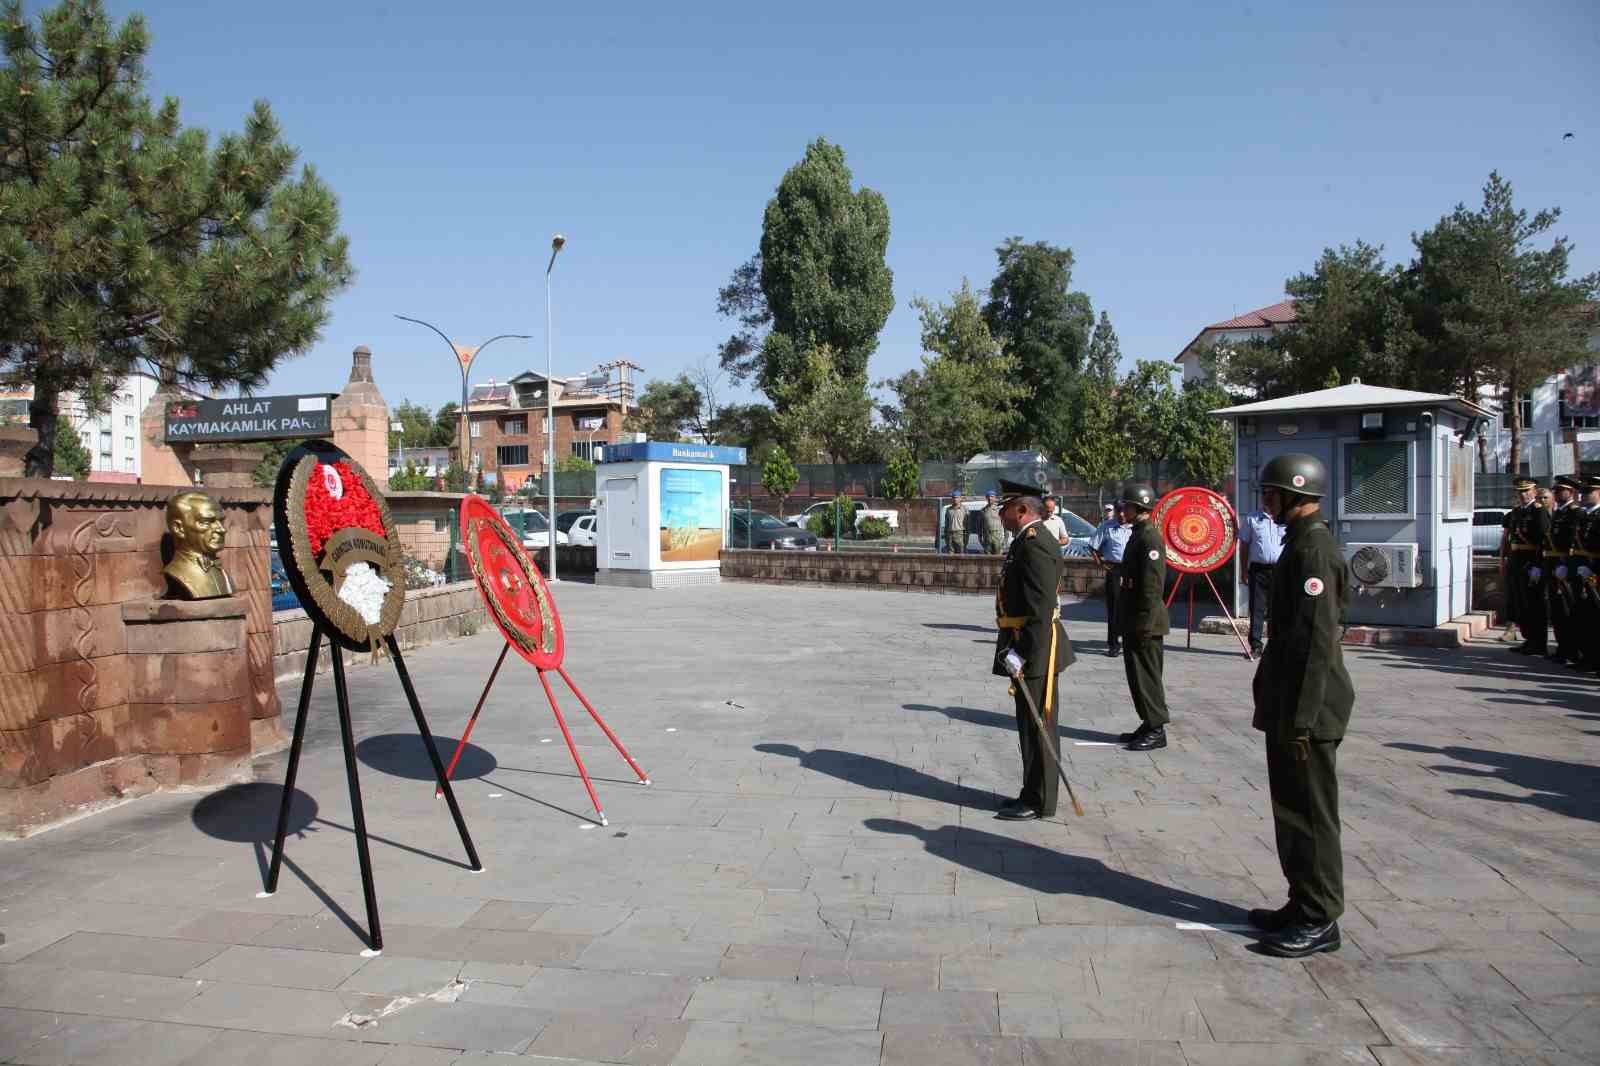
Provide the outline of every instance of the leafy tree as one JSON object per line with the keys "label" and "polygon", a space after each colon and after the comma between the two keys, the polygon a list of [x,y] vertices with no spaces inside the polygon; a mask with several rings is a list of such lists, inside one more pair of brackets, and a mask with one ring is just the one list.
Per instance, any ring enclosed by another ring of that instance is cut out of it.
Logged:
{"label": "leafy tree", "polygon": [[402,427],[398,434],[391,432],[391,447],[419,448],[431,446],[436,427],[435,416],[427,407],[404,400],[390,411],[390,420],[400,422]]}
{"label": "leafy tree", "polygon": [[389,478],[389,490],[395,492],[427,491],[433,488],[432,479],[417,469],[415,462],[408,460],[403,468],[394,475]]}
{"label": "leafy tree", "polygon": [[855,460],[869,443],[873,405],[863,378],[846,375],[838,369],[835,353],[827,346],[810,349],[795,376],[783,382],[774,398],[777,408],[774,420],[781,435],[803,453],[825,453],[834,465]]}
{"label": "leafy tree", "polygon": [[886,497],[895,499],[908,500],[918,495],[921,483],[919,463],[909,448],[901,448],[892,455],[882,482],[882,491]]}
{"label": "leafy tree", "polygon": [[556,473],[580,473],[589,472],[595,470],[595,464],[584,457],[574,454],[570,454],[560,458],[556,464]]}
{"label": "leafy tree", "polygon": [[783,510],[787,497],[798,481],[798,472],[787,452],[779,445],[774,447],[762,468],[762,483],[769,493],[779,499],[779,513]]}
{"label": "leafy tree", "polygon": [[652,380],[648,383],[625,421],[624,429],[630,432],[644,432],[650,440],[669,442],[686,441],[700,435],[706,424],[702,421],[703,396],[699,389],[684,372],[671,381]]}
{"label": "leafy tree", "polygon": [[1019,416],[1016,407],[1025,397],[1025,387],[1018,380],[1016,359],[1003,354],[991,334],[970,285],[965,281],[947,306],[918,298],[912,302],[922,318],[923,369],[910,371],[882,383],[894,391],[899,402],[885,413],[915,456],[963,460],[1006,439]]}
{"label": "leafy tree", "polygon": [[154,107],[145,91],[144,58],[150,44],[144,22],[137,14],[114,26],[99,0],[67,0],[41,13],[37,26],[25,17],[21,0],[3,0],[0,17],[4,56],[0,76],[0,382],[33,385],[30,419],[40,438],[25,460],[27,474],[46,477],[54,468],[58,397],[69,390],[93,401],[141,362],[166,382],[256,389],[283,358],[305,352],[318,337],[331,298],[352,275],[334,196],[309,167],[294,176],[295,151],[283,141],[269,105],[258,101],[240,134],[224,135],[212,146],[205,131],[181,126],[176,98]]}
{"label": "leafy tree", "polygon": [[427,440],[427,446],[438,448],[454,447],[458,443],[460,428],[459,404],[452,401],[442,405],[434,417],[434,426]]}
{"label": "leafy tree", "polygon": [[68,419],[59,419],[56,424],[55,467],[57,472],[69,475],[76,480],[85,480],[91,471],[91,454],[81,441],[77,431]]}
{"label": "leafy tree", "polygon": [[723,363],[736,377],[746,365],[754,371],[758,384],[780,411],[798,397],[792,383],[806,376],[814,350],[828,349],[840,379],[865,381],[866,368],[882,328],[893,306],[892,273],[885,261],[890,219],[884,197],[869,188],[851,189],[852,176],[842,149],[820,138],[807,147],[804,158],[786,172],[765,210],[760,248],[760,288],[771,327],[762,342],[759,356]]}
{"label": "leafy tree", "polygon": [[1192,380],[1184,386],[1178,397],[1174,438],[1176,445],[1175,457],[1182,462],[1190,482],[1214,489],[1222,488],[1234,463],[1234,433],[1232,423],[1211,416],[1209,412],[1229,405],[1231,401],[1227,392],[1213,383]]}
{"label": "leafy tree", "polygon": [[1519,470],[1521,421],[1519,398],[1551,373],[1590,359],[1587,342],[1595,314],[1588,302],[1600,296],[1600,272],[1568,279],[1571,246],[1565,237],[1556,237],[1547,248],[1534,245],[1561,217],[1556,207],[1533,214],[1514,207],[1512,186],[1493,171],[1484,187],[1482,205],[1474,211],[1461,204],[1429,230],[1413,237],[1417,255],[1406,274],[1416,339],[1413,363],[1423,384],[1476,400],[1479,388],[1490,385],[1503,393],[1511,431],[1510,470]]}
{"label": "leafy tree", "polygon": [[1178,398],[1171,376],[1178,368],[1167,361],[1140,360],[1118,386],[1113,407],[1115,420],[1127,435],[1134,461],[1153,464],[1176,457],[1179,423]]}
{"label": "leafy tree", "polygon": [[1017,378],[1026,394],[1010,407],[1018,416],[1002,439],[990,442],[990,446],[1018,448],[1041,444],[1069,408],[1074,381],[1082,366],[1094,319],[1088,296],[1071,289],[1072,251],[1043,242],[1028,243],[1014,236],[996,249],[998,269],[982,314],[1003,353],[1017,361]]}
{"label": "leafy tree", "polygon": [[765,332],[773,320],[761,287],[762,256],[758,253],[734,270],[728,284],[719,289],[717,307],[719,315],[737,320],[739,326],[735,333],[719,346],[719,365],[738,383],[759,372],[762,343]]}
{"label": "leafy tree", "polygon": [[276,440],[265,444],[264,454],[252,471],[252,483],[263,488],[273,488],[284,459],[292,450],[300,444],[301,440]]}
{"label": "leafy tree", "polygon": [[442,478],[444,490],[452,492],[468,492],[469,479],[465,468],[457,458],[451,461]]}
{"label": "leafy tree", "polygon": [[715,444],[747,448],[751,462],[763,460],[777,445],[778,435],[771,406],[759,403],[731,404],[720,407],[710,426],[712,440]]}
{"label": "leafy tree", "polygon": [[821,540],[848,537],[856,533],[855,522],[856,502],[846,495],[841,494],[834,497],[831,506],[814,511],[807,519],[807,529]]}
{"label": "leafy tree", "polygon": [[1102,311],[1091,337],[1084,369],[1073,391],[1069,417],[1061,421],[1064,431],[1058,451],[1063,465],[1084,481],[1102,489],[1106,483],[1124,479],[1132,473],[1133,450],[1127,429],[1121,422],[1115,399],[1120,359],[1120,343],[1108,315]]}

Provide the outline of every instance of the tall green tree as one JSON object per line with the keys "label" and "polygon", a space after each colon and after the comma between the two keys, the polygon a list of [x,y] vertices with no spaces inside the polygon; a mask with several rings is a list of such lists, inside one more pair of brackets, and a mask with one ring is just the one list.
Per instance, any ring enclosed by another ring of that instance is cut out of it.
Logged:
{"label": "tall green tree", "polygon": [[787,497],[798,481],[798,471],[785,449],[780,445],[773,448],[762,468],[762,483],[769,493],[779,498],[779,514],[785,509],[784,504]]}
{"label": "tall green tree", "polygon": [[947,305],[916,298],[913,303],[921,316],[923,355],[921,367],[881,383],[893,390],[899,403],[885,410],[886,417],[916,458],[941,458],[962,461],[1007,439],[1019,416],[1015,407],[1025,398],[1025,388],[1018,379],[1016,360],[1002,353],[989,330],[971,286],[965,281]]}
{"label": "tall green tree", "polygon": [[871,442],[871,420],[873,404],[864,379],[839,372],[836,354],[826,345],[809,350],[797,374],[782,385],[774,398],[776,406],[775,423],[787,443],[801,454],[825,454],[835,467],[844,462],[858,461]]}
{"label": "tall green tree", "polygon": [[998,266],[983,313],[992,336],[999,342],[1003,353],[1017,361],[1017,375],[1027,394],[1012,407],[1018,417],[1004,440],[993,442],[996,446],[1018,448],[1045,445],[1052,429],[1070,408],[1072,391],[1082,366],[1094,319],[1089,297],[1071,288],[1074,257],[1070,249],[1012,237],[996,249]]}
{"label": "tall green tree", "polygon": [[1235,446],[1233,422],[1210,416],[1210,412],[1229,405],[1231,401],[1227,392],[1213,383],[1201,381],[1190,381],[1179,392],[1175,415],[1175,457],[1182,462],[1190,483],[1221,490],[1234,464]]}
{"label": "tall green tree", "polygon": [[889,498],[907,500],[917,496],[921,485],[920,464],[910,449],[903,447],[894,452],[890,459],[882,481],[882,493]]}
{"label": "tall green tree", "polygon": [[442,405],[434,417],[434,425],[427,441],[428,446],[438,448],[454,448],[459,441],[460,425],[459,403],[452,401]]}
{"label": "tall green tree", "polygon": [[1066,432],[1059,449],[1061,464],[1085,482],[1102,490],[1107,483],[1124,479],[1132,473],[1133,450],[1127,427],[1121,424],[1116,404],[1117,376],[1121,359],[1120,343],[1108,314],[1102,311],[1091,336],[1084,368],[1073,390],[1070,418],[1066,420]]}
{"label": "tall green tree", "polygon": [[737,382],[742,382],[759,373],[763,338],[772,321],[772,315],[761,287],[762,258],[759,252],[734,270],[727,285],[718,290],[717,309],[719,314],[736,322],[738,328],[718,349],[719,366]]}
{"label": "tall green tree", "polygon": [[[841,380],[864,381],[868,362],[893,305],[892,273],[885,261],[889,232],[889,213],[884,197],[869,188],[853,188],[843,149],[820,138],[808,146],[803,159],[786,172],[765,209],[759,259],[759,286],[765,310],[751,309],[757,325],[771,321],[757,357],[747,354],[730,362],[724,348],[724,367],[736,376],[753,372],[758,385],[781,411],[796,394],[791,385],[808,374],[814,351],[826,348]],[[738,271],[732,285],[740,284]]]}
{"label": "tall green tree", "polygon": [[712,442],[721,445],[744,447],[751,462],[763,461],[776,445],[778,435],[771,406],[759,403],[727,404],[720,407],[710,425]]}
{"label": "tall green tree", "polygon": [[281,360],[307,351],[327,319],[328,302],[351,278],[346,238],[339,233],[336,198],[309,167],[294,173],[296,151],[284,142],[268,104],[258,101],[240,133],[224,135],[213,144],[204,130],[183,127],[175,97],[155,107],[145,92],[146,27],[139,15],[115,25],[99,0],[65,0],[30,21],[19,0],[2,0],[0,15],[0,298],[0,382],[33,385],[30,421],[40,438],[26,458],[26,473],[41,477],[53,471],[58,401],[63,392],[74,391],[93,402],[138,364],[150,366],[165,383],[258,388]]}
{"label": "tall green tree", "polygon": [[430,446],[435,430],[435,415],[426,407],[407,400],[403,400],[390,411],[390,422],[399,422],[402,428],[399,433],[391,433],[391,447],[420,448]]}
{"label": "tall green tree", "polygon": [[696,437],[705,440],[706,426],[702,416],[704,401],[701,391],[685,374],[679,374],[674,380],[651,380],[639,396],[636,405],[625,421],[624,428],[630,432],[643,432],[652,440],[669,442],[690,440]]}
{"label": "tall green tree", "polygon": [[58,419],[56,426],[56,441],[55,446],[56,458],[55,469],[58,473],[69,475],[76,480],[85,480],[91,471],[91,454],[81,441],[77,431],[68,419]]}
{"label": "tall green tree", "polygon": [[1510,470],[1519,469],[1522,425],[1519,398],[1552,373],[1591,359],[1587,343],[1595,324],[1591,302],[1600,297],[1600,272],[1569,279],[1571,245],[1565,237],[1555,237],[1544,247],[1541,240],[1560,218],[1560,208],[1543,209],[1532,215],[1515,206],[1512,185],[1493,171],[1483,188],[1482,205],[1472,210],[1462,203],[1430,229],[1412,238],[1417,253],[1407,275],[1416,339],[1415,363],[1419,378],[1431,386],[1476,400],[1480,388],[1490,387],[1502,393],[1511,429]]}

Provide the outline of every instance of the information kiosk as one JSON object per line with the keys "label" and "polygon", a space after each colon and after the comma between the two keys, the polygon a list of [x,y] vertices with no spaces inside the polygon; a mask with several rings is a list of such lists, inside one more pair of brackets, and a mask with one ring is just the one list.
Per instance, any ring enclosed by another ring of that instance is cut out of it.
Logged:
{"label": "information kiosk", "polygon": [[650,589],[720,581],[720,553],[726,541],[730,467],[746,463],[745,448],[657,442],[641,442],[607,446],[596,471],[597,551],[597,583]]}

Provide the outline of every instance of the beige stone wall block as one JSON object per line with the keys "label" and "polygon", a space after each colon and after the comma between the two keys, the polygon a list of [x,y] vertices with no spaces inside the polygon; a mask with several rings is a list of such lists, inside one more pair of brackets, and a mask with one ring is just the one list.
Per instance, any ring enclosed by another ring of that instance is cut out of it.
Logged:
{"label": "beige stone wall block", "polygon": [[0,673],[0,730],[16,730],[31,726],[39,720],[33,679],[30,673]]}
{"label": "beige stone wall block", "polygon": [[34,667],[37,640],[35,634],[35,614],[0,612],[0,672],[15,673],[26,673]]}
{"label": "beige stone wall block", "polygon": [[49,731],[40,754],[50,775],[60,774],[126,754],[130,725],[128,705],[123,704],[86,713],[57,718],[46,724]]}
{"label": "beige stone wall block", "polygon": [[25,613],[34,609],[35,598],[34,589],[34,573],[37,560],[34,556],[0,554],[0,614],[13,615]]}
{"label": "beige stone wall block", "polygon": [[267,718],[257,718],[250,721],[251,739],[251,755],[257,757],[276,752],[288,746],[292,738],[280,715]]}
{"label": "beige stone wall block", "polygon": [[167,693],[171,699],[194,703],[203,703],[235,698],[249,689],[248,661],[241,647],[238,651],[200,653],[185,655],[134,655],[126,658],[130,691],[140,693]]}
{"label": "beige stone wall block", "polygon": [[129,741],[126,750],[142,754],[195,754],[248,749],[250,742],[250,722],[246,698],[207,703],[171,704],[131,704],[128,708],[130,723]]}
{"label": "beige stone wall block", "polygon": [[225,753],[182,755],[177,757],[179,784],[188,787],[195,787],[249,782],[254,778],[249,764],[250,750],[246,747]]}
{"label": "beige stone wall block", "polygon": [[276,690],[272,633],[252,633],[245,638],[251,686],[250,697],[250,714],[253,719],[276,717],[282,712]]}
{"label": "beige stone wall block", "polygon": [[127,701],[129,679],[123,656],[109,656],[100,659],[72,661],[42,666],[31,674],[35,695],[36,720],[42,721],[117,705]]}
{"label": "beige stone wall block", "polygon": [[[229,651],[239,648],[244,642],[243,619],[235,617],[152,623],[129,623],[126,627],[127,652],[131,655],[180,654]],[[135,691],[129,696],[137,700],[149,698],[146,694]]]}
{"label": "beige stone wall block", "polygon": [[63,610],[46,610],[35,612],[34,645],[35,665],[40,666],[79,659],[94,659],[125,652],[126,644],[120,604],[113,603],[101,605]]}
{"label": "beige stone wall block", "polygon": [[47,723],[39,723],[22,729],[0,729],[0,790],[21,788],[44,780],[50,775],[42,754],[49,742],[50,729]]}

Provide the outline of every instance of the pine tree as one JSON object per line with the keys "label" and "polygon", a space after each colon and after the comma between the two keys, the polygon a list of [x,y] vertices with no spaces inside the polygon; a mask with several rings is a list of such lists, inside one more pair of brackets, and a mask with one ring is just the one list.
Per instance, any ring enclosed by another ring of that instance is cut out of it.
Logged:
{"label": "pine tree", "polygon": [[26,474],[47,477],[53,469],[58,399],[75,391],[93,405],[126,374],[142,363],[167,383],[256,389],[280,360],[307,351],[326,321],[328,301],[352,277],[334,195],[308,167],[293,175],[296,152],[284,142],[268,104],[258,101],[240,133],[225,135],[211,145],[206,131],[182,126],[176,98],[154,106],[145,91],[146,26],[137,14],[114,26],[100,0],[65,0],[30,22],[19,0],[2,0],[0,26],[4,58],[0,68],[0,383],[33,386],[30,420],[40,439],[26,459]]}

